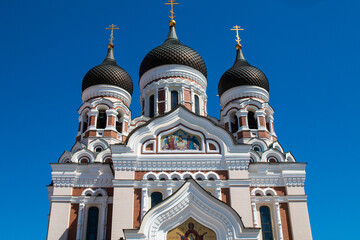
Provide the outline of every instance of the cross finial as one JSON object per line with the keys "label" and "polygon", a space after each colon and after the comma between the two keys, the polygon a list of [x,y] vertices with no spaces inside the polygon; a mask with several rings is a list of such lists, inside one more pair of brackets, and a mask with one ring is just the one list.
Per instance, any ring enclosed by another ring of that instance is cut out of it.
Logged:
{"label": "cross finial", "polygon": [[235,25],[235,26],[234,25],[232,29],[229,29],[237,32],[236,33],[236,37],[235,41],[237,42],[237,46],[240,46],[241,47],[240,41],[241,43],[241,38],[239,36],[239,31],[245,30],[240,27],[241,26]]}
{"label": "cross finial", "polygon": [[168,0],[168,3],[165,3],[165,5],[171,5],[171,11],[170,9],[171,16],[168,17],[172,19],[170,20],[174,20],[175,17],[173,9],[173,5],[178,5],[181,3],[176,3],[176,0]]}
{"label": "cross finial", "polygon": [[115,30],[120,29],[115,26],[117,25],[111,24],[113,25],[109,25],[109,27],[105,29],[107,30],[111,30],[110,39],[109,37],[110,43],[112,46],[113,44],[114,37],[113,34],[113,30]]}

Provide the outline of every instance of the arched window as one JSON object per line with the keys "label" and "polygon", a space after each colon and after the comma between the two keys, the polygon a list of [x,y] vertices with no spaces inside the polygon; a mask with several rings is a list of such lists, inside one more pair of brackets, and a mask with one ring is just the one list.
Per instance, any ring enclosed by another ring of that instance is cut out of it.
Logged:
{"label": "arched window", "polygon": [[122,121],[122,117],[120,113],[118,113],[116,119],[116,130],[120,133],[122,133],[122,124],[123,126]]}
{"label": "arched window", "polygon": [[262,239],[265,240],[273,240],[272,226],[271,221],[271,215],[269,207],[265,206],[261,206],[263,207],[260,207],[261,225],[262,231]]}
{"label": "arched window", "polygon": [[106,111],[104,110],[99,110],[98,116],[97,119],[97,128],[100,129],[104,129],[106,128],[106,124],[107,120]]}
{"label": "arched window", "polygon": [[161,192],[153,192],[151,195],[151,207],[154,207],[155,206],[163,200],[163,196]]}
{"label": "arched window", "polygon": [[171,91],[171,109],[174,109],[178,104],[178,92],[176,91]]}
{"label": "arched window", "polygon": [[248,124],[250,129],[258,129],[257,118],[256,120],[255,113],[251,111],[249,111],[248,114]]}
{"label": "arched window", "polygon": [[88,118],[89,118],[87,114],[87,113],[86,111],[83,115],[82,128],[82,133],[83,133],[87,130],[88,126]]}
{"label": "arched window", "polygon": [[99,213],[99,209],[96,207],[90,207],[88,211],[87,227],[86,232],[86,240],[97,240],[98,224]]}
{"label": "arched window", "polygon": [[195,112],[196,114],[200,114],[199,98],[196,94],[195,96]]}
{"label": "arched window", "polygon": [[236,133],[238,130],[238,117],[237,117],[235,112],[233,112],[233,114],[232,112],[230,116],[231,120],[230,118],[231,122],[231,131],[232,133]]}
{"label": "arched window", "polygon": [[154,117],[155,113],[155,104],[154,95],[151,95],[149,99],[149,116],[150,118]]}

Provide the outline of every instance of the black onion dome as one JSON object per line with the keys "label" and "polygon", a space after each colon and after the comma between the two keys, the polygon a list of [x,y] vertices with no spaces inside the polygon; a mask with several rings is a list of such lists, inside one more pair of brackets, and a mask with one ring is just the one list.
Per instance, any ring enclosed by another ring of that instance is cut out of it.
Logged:
{"label": "black onion dome", "polygon": [[199,71],[207,78],[207,71],[205,63],[201,56],[197,52],[191,48],[182,44],[177,37],[175,30],[175,26],[170,26],[169,34],[165,42],[161,45],[155,48],[148,53],[143,60],[141,64],[139,74],[140,78],[147,71],[151,69],[162,65],[173,64],[185,65],[193,68]]}
{"label": "black onion dome", "polygon": [[133,91],[133,84],[132,80],[130,76],[124,69],[117,65],[113,55],[113,49],[110,45],[106,58],[100,65],[96,66],[88,71],[83,80],[82,85],[82,91],[89,87],[96,85],[103,84],[114,85],[122,88],[132,95]]}
{"label": "black onion dome", "polygon": [[269,92],[269,84],[267,78],[263,72],[257,68],[252,66],[248,63],[244,57],[242,52],[241,47],[239,47],[234,65],[223,74],[219,82],[218,87],[218,92],[220,97],[224,92],[230,89],[239,86],[246,86],[244,85],[257,86],[263,88]]}

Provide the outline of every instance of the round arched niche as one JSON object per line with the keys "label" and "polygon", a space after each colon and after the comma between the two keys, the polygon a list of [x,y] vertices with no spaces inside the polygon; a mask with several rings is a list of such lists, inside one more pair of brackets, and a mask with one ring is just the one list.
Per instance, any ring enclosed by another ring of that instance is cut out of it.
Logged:
{"label": "round arched niche", "polygon": [[207,227],[201,224],[191,217],[184,222],[168,232],[167,235],[166,239],[169,240],[188,240],[192,239],[197,240],[216,240],[216,234],[214,231]]}

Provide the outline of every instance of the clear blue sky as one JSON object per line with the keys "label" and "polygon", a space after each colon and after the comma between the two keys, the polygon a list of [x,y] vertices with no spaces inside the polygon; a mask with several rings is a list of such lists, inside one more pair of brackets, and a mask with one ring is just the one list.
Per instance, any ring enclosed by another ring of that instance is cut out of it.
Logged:
{"label": "clear blue sky", "polygon": [[[354,239],[359,222],[359,208],[357,202],[359,198],[359,154],[359,112],[357,108],[359,83],[360,1],[356,0],[341,1],[329,0],[257,0],[197,1],[179,0],[182,4],[176,7],[177,32],[180,40],[200,53],[208,66],[208,79],[209,115],[219,117],[220,106],[217,91],[217,84],[223,72],[231,66],[235,57],[235,34],[228,29],[237,24],[246,29],[241,33],[244,55],[250,63],[264,71],[270,82],[270,103],[275,110],[275,130],[284,149],[293,153],[298,161],[308,162],[306,188],[310,217],[314,239]],[[109,33],[104,29],[113,22],[121,29],[115,33],[115,56],[119,65],[128,71],[134,82],[134,92],[131,106],[134,118],[140,114],[138,79],[139,66],[146,53],[164,41],[168,30],[168,8],[163,1],[145,0],[130,1],[90,0],[67,1],[14,0],[2,2],[0,9],[1,99],[2,152],[1,157],[3,192],[1,200],[3,209],[0,222],[2,239],[45,239],[47,228],[47,216],[49,209],[46,186],[51,180],[49,162],[56,162],[64,150],[70,150],[75,141],[78,122],[77,110],[81,104],[81,83],[83,77],[89,69],[102,61],[106,53]]]}

